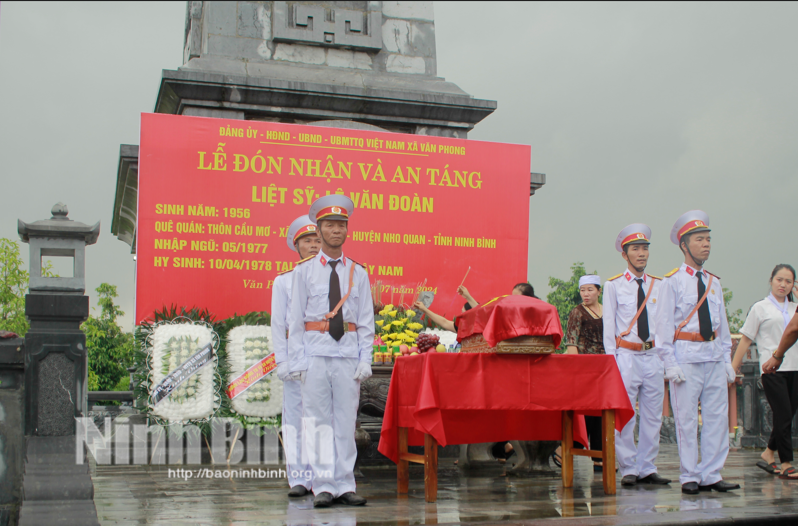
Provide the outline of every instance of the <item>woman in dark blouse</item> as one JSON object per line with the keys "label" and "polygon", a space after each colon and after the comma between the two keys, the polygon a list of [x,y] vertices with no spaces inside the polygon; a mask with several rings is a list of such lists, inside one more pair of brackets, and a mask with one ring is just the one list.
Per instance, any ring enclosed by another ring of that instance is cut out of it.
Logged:
{"label": "woman in dark blouse", "polygon": [[[585,275],[580,278],[579,289],[582,302],[571,310],[567,324],[566,335],[567,354],[605,354],[603,343],[603,307],[598,301],[600,294],[600,277],[596,275]],[[586,429],[591,450],[602,451],[602,432],[601,417],[585,416]],[[602,471],[602,463],[600,458],[594,458],[594,471]],[[561,464],[561,450],[560,447],[553,455],[555,464]]]}

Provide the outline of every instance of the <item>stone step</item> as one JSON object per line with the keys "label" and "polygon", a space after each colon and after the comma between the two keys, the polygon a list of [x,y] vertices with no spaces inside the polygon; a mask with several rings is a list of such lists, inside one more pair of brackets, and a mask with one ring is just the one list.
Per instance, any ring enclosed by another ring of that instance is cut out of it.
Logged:
{"label": "stone step", "polygon": [[24,501],[21,507],[18,526],[61,526],[100,526],[93,500],[50,500],[48,501]]}
{"label": "stone step", "polygon": [[87,473],[76,474],[55,472],[50,474],[42,473],[26,474],[23,481],[23,499],[25,503],[32,501],[91,500],[94,494],[94,489],[91,478]]}

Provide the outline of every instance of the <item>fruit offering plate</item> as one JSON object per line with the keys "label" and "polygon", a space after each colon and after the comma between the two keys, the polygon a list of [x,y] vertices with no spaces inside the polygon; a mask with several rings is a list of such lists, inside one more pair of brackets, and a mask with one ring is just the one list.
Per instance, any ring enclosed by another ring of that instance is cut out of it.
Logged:
{"label": "fruit offering plate", "polygon": [[474,334],[463,339],[461,353],[485,353],[508,354],[553,354],[556,350],[552,336],[521,336],[498,342],[495,347],[491,347],[481,334]]}

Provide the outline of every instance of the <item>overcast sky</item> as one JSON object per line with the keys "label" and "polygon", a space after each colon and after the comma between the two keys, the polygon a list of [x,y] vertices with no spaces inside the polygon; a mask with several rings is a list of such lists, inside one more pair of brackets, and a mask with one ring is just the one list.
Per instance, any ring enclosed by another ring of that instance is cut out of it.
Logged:
{"label": "overcast sky", "polygon": [[[548,276],[569,277],[572,262],[581,261],[605,279],[624,270],[624,262],[613,246],[618,231],[630,222],[646,222],[654,230],[649,272],[659,276],[682,263],[681,253],[667,238],[675,219],[685,211],[700,207],[710,215],[714,251],[705,268],[721,276],[723,285],[734,292],[733,307],[745,309],[767,294],[770,271],[778,263],[798,264],[795,234],[798,199],[798,67],[797,3],[435,3],[438,73],[477,98],[498,100],[498,109],[470,134],[471,139],[528,144],[532,147],[531,171],[546,173],[548,182],[530,201],[529,280],[545,295]],[[90,292],[103,281],[118,285],[127,328],[133,328],[133,264],[130,247],[110,234],[120,144],[138,144],[140,112],[152,112],[162,70],[181,67],[186,3],[0,3],[0,236],[17,240],[16,221],[46,219],[55,201],[68,203],[71,218],[88,223],[103,221],[99,243],[87,250],[87,281]]]}

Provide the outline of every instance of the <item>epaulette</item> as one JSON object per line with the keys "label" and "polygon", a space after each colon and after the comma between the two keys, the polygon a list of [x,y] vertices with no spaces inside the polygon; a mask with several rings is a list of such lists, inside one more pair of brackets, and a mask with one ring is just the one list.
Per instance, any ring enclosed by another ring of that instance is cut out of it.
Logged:
{"label": "epaulette", "polygon": [[355,259],[349,258],[350,260],[359,265],[365,269],[368,270],[368,269],[367,265],[364,264],[354,260]]}
{"label": "epaulette", "polygon": [[293,267],[287,270],[281,271],[283,272],[278,272],[277,275],[278,276],[288,273],[292,271],[300,264],[315,258],[315,256],[308,256],[308,257],[301,260],[296,263],[295,263]]}
{"label": "epaulette", "polygon": [[717,279],[720,280],[721,278],[715,274],[707,271],[705,271],[709,274],[713,276]]}
{"label": "epaulette", "polygon": [[665,274],[665,277],[670,277],[673,275],[677,272],[678,272],[679,268],[678,267]]}
{"label": "epaulette", "polygon": [[662,277],[656,276],[649,274],[648,275],[648,276],[654,279],[660,280],[664,279]]}
{"label": "epaulette", "polygon": [[622,273],[608,279],[608,281],[612,281],[619,278],[619,277],[623,276],[623,273]]}

